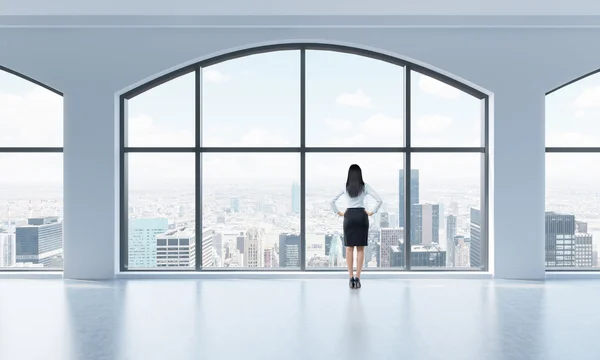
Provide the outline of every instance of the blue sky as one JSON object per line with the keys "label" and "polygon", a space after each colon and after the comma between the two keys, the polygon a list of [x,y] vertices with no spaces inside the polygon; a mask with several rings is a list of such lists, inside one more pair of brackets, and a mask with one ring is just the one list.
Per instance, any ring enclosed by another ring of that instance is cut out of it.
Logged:
{"label": "blue sky", "polygon": [[[359,56],[325,51],[307,51],[306,60],[306,136],[307,146],[402,146],[403,84],[401,67]],[[300,51],[280,51],[231,60],[203,69],[203,143],[207,146],[298,146],[300,134]],[[479,100],[428,77],[413,73],[412,92],[413,129],[412,140],[414,146],[481,146],[481,105]],[[129,101],[129,146],[194,146],[194,81],[192,73],[153,89]],[[59,96],[15,76],[0,71],[0,146],[62,146],[62,100]],[[600,75],[593,75],[548,96],[546,108],[546,133],[548,146],[600,146]],[[292,181],[298,178],[299,156],[295,154],[209,154],[204,159],[206,181],[240,180],[240,177]],[[350,163],[358,163],[368,170],[364,176],[396,183],[390,177],[402,164],[401,157],[391,154],[311,154],[307,159],[307,178],[338,181]],[[479,155],[422,154],[415,157],[413,165],[422,171],[422,181],[451,179],[468,182],[479,178]],[[192,156],[171,154],[146,154],[131,159],[132,181],[189,179],[194,160]],[[10,174],[14,181],[41,179],[34,172],[46,174],[45,179],[61,179],[61,155],[28,155],[2,154],[0,158],[0,168],[13,168],[22,170]],[[554,178],[573,178],[568,174],[585,169],[587,174],[600,175],[599,155],[551,155],[547,164],[548,172]]]}

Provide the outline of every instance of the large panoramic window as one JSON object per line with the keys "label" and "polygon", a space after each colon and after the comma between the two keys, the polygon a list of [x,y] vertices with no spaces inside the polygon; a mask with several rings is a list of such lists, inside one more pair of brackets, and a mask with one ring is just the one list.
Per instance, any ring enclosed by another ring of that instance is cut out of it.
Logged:
{"label": "large panoramic window", "polygon": [[55,91],[0,66],[0,270],[63,270],[63,166],[62,162],[63,130],[63,99],[61,94]]}
{"label": "large panoramic window", "polygon": [[[320,45],[287,45],[251,49],[197,63],[128,92],[121,97],[121,188],[121,270],[344,270],[346,266],[342,218],[333,213],[330,202],[344,187],[349,165],[360,164],[366,182],[379,193],[384,202],[378,213],[371,217],[364,266],[365,270],[487,270],[487,97],[474,89],[416,65],[379,54],[350,48]],[[343,197],[337,204],[343,210],[346,206]],[[375,206],[370,198],[366,207]]]}
{"label": "large panoramic window", "polygon": [[600,239],[600,163],[600,73],[596,73],[568,84],[548,93],[546,97],[546,203],[545,226],[545,262],[547,270],[563,270],[598,269],[598,243]]}

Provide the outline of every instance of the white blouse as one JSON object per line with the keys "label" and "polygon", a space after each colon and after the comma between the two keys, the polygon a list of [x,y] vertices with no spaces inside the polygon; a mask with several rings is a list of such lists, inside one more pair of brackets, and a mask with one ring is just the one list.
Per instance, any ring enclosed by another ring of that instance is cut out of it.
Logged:
{"label": "white blouse", "polygon": [[380,196],[367,184],[365,184],[363,192],[356,197],[350,197],[350,196],[345,189],[337,194],[330,202],[332,209],[335,214],[339,212],[336,202],[342,195],[346,195],[348,199],[348,208],[365,208],[365,199],[368,194],[376,200],[376,204],[373,210],[373,213],[377,213],[383,202]]}

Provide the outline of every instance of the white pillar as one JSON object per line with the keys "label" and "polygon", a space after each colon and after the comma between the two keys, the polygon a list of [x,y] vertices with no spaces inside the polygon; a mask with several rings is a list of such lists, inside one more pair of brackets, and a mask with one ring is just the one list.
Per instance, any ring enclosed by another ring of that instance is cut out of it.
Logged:
{"label": "white pillar", "polygon": [[72,279],[104,279],[113,278],[116,270],[116,256],[118,188],[116,185],[118,144],[116,135],[115,116],[115,98],[112,92],[100,89],[92,82],[80,82],[76,91],[66,91],[64,98],[64,203],[64,277]]}
{"label": "white pillar", "polygon": [[540,280],[545,278],[545,126],[545,99],[544,92],[537,89],[532,89],[522,84],[527,79],[520,79],[521,84],[515,83],[510,86],[503,86],[500,92],[496,91],[494,98],[494,125],[492,133],[493,181],[493,207],[491,217],[493,224],[493,255],[495,277],[505,279],[525,279]]}

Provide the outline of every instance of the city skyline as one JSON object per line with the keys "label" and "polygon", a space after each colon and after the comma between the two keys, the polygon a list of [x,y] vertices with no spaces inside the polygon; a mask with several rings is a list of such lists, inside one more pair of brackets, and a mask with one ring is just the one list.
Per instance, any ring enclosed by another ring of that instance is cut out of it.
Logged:
{"label": "city skyline", "polygon": [[[202,211],[205,224],[218,225],[234,217],[236,228],[246,228],[266,222],[271,224],[272,232],[299,229],[299,190],[304,180],[308,238],[319,232],[340,231],[335,216],[326,212],[329,196],[343,186],[348,165],[356,162],[363,167],[365,178],[385,199],[386,221],[398,224],[401,214],[402,195],[400,169],[404,168],[402,153],[306,153],[305,179],[300,178],[300,153],[217,153],[202,153],[202,209],[195,209],[195,157],[193,153],[127,153],[129,204],[147,218],[168,215],[170,224],[195,217],[195,211]],[[298,147],[300,135],[300,72],[298,51],[281,51],[245,57],[213,65],[202,70],[202,145],[214,147]],[[355,147],[403,146],[403,71],[401,67],[369,58],[332,52],[306,51],[306,146]],[[433,235],[441,248],[455,247],[458,252],[444,259],[444,264],[466,257],[463,249],[470,240],[472,209],[480,209],[482,155],[474,153],[412,153],[411,168],[419,171],[419,201],[440,205],[439,235]],[[482,147],[481,101],[430,77],[411,73],[411,146]],[[5,169],[0,180],[0,231],[11,231],[37,217],[56,216],[62,221],[62,153],[0,153],[0,168]],[[194,76],[192,72],[148,91],[128,101],[128,146],[179,147],[194,146],[195,107]],[[63,97],[16,76],[0,71],[0,147],[38,146],[61,147],[63,142]],[[575,220],[585,222],[594,250],[600,240],[600,193],[595,181],[600,174],[595,154],[546,154],[546,210],[573,216]],[[600,146],[600,74],[595,74],[546,96],[546,146]],[[447,236],[444,224],[453,203],[458,203],[457,236]],[[276,251],[253,258],[253,263],[275,264]],[[316,264],[327,263],[325,258],[318,258],[321,247],[306,249]],[[233,198],[239,198],[236,214],[223,214]],[[402,251],[400,246],[389,251],[397,265]],[[339,66],[324,66],[332,62]]]}

